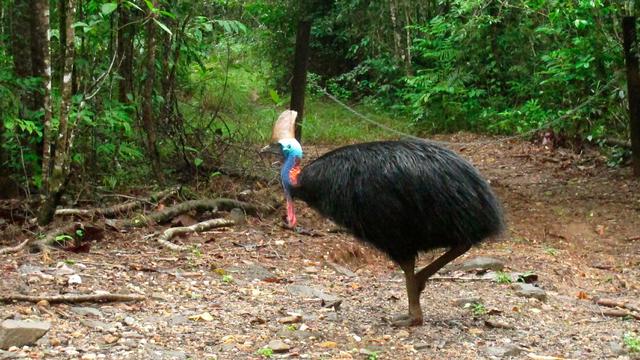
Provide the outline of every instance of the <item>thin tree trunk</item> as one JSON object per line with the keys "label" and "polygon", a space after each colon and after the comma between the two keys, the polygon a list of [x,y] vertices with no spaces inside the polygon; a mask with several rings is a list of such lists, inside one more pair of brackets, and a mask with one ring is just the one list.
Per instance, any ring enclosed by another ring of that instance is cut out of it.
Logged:
{"label": "thin tree trunk", "polygon": [[[117,41],[118,61],[120,65],[118,72],[120,76],[118,83],[118,101],[122,104],[130,105],[133,94],[132,83],[133,85],[133,42],[132,29],[134,25],[130,24],[130,12],[125,6],[119,6],[118,11],[118,20],[116,23],[117,29]],[[113,159],[112,166],[117,166],[122,141],[124,134],[124,129],[121,129],[116,139],[116,145]],[[131,115],[128,110],[127,113]]]}
{"label": "thin tree trunk", "polygon": [[404,57],[402,43],[402,37],[398,23],[397,16],[397,5],[396,0],[389,0],[389,10],[392,27],[393,36],[394,44],[394,56],[398,63],[404,63]]}
{"label": "thin tree trunk", "polygon": [[38,215],[38,222],[42,225],[48,224],[52,220],[56,207],[68,181],[70,163],[71,151],[73,143],[73,128],[74,124],[70,124],[69,117],[72,99],[72,75],[74,59],[74,42],[75,34],[72,25],[74,21],[76,8],[74,0],[66,0],[65,29],[65,41],[64,45],[65,51],[64,66],[61,87],[61,99],[59,117],[58,135],[56,141],[54,154],[51,163],[52,163],[51,174],[48,180],[48,193]]}
{"label": "thin tree trunk", "polygon": [[[147,21],[147,49],[145,69],[146,69],[146,78],[144,84],[142,98],[142,114],[143,126],[146,133],[146,146],[148,155],[151,161],[152,169],[157,180],[163,182],[164,180],[160,165],[159,153],[157,146],[157,136],[156,123],[153,112],[153,91],[155,80],[156,40],[156,25],[154,21]],[[153,1],[154,7],[157,6],[157,1]],[[153,13],[149,16],[156,17]]]}
{"label": "thin tree trunk", "polygon": [[632,158],[634,173],[640,179],[640,73],[638,57],[640,55],[637,38],[636,29],[636,16],[625,16],[622,23],[623,31],[623,44],[625,59],[627,76],[628,98],[630,125],[630,135],[632,147]]}
{"label": "thin tree trunk", "polygon": [[43,121],[43,142],[42,165],[42,170],[41,177],[43,194],[46,198],[49,192],[49,180],[52,164],[52,133],[51,129],[52,109],[52,74],[50,41],[47,35],[50,27],[49,5],[47,0],[35,0],[35,8],[38,19],[39,31],[40,34],[44,33],[45,35],[41,40],[43,57],[44,71],[43,77],[44,89],[44,93],[43,106],[44,110]]}
{"label": "thin tree trunk", "polygon": [[302,133],[302,124],[304,112],[304,105],[307,76],[307,70],[309,55],[309,49],[311,22],[307,20],[302,20],[298,24],[295,50],[293,76],[291,86],[291,97],[290,108],[298,112],[296,124],[296,139],[300,140]]}

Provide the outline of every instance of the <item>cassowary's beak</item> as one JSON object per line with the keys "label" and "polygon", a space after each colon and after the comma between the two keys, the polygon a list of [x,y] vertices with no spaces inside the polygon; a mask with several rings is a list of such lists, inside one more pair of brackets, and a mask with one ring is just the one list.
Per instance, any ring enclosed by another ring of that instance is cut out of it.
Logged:
{"label": "cassowary's beak", "polygon": [[264,147],[260,150],[260,154],[264,154],[266,153],[280,155],[281,153],[280,149],[280,145],[277,143],[273,143]]}

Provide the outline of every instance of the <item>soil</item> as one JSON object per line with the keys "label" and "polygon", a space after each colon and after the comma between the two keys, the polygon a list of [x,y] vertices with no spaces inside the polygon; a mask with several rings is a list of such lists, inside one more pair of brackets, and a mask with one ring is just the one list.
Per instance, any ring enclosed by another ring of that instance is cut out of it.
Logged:
{"label": "soil", "polygon": [[[247,217],[246,223],[173,240],[191,249],[181,254],[161,247],[148,235],[166,228],[161,226],[121,232],[106,230],[102,239],[92,243],[88,253],[52,252],[50,260],[28,252],[0,255],[0,294],[19,293],[34,295],[105,291],[147,295],[145,301],[124,303],[47,304],[13,303],[0,305],[0,318],[33,319],[51,322],[51,330],[34,345],[0,351],[0,358],[63,359],[226,359],[296,358],[319,359],[485,359],[494,358],[570,359],[640,358],[628,341],[640,337],[640,321],[632,317],[640,314],[629,309],[626,317],[608,316],[608,308],[593,303],[598,297],[640,303],[640,183],[633,179],[629,168],[609,168],[604,158],[595,152],[552,149],[520,140],[454,147],[488,178],[504,205],[508,221],[508,232],[475,248],[436,275],[438,279],[428,282],[422,297],[425,325],[408,328],[394,327],[390,321],[393,314],[407,311],[404,278],[398,268],[381,254],[359,242],[299,202],[298,221],[305,230],[297,233],[281,227],[283,208],[266,218]],[[495,257],[505,265],[501,273],[484,270],[456,270],[456,265],[480,256]],[[543,300],[521,296],[508,281],[516,273],[525,274],[547,297]],[[458,134],[440,140],[465,142],[491,140],[476,135]],[[420,264],[426,265],[438,253],[421,255]],[[80,275],[82,284],[69,285],[70,276]],[[265,191],[280,194],[275,184]],[[7,240],[3,245],[16,245],[16,240]],[[306,153],[323,153],[323,147]]]}

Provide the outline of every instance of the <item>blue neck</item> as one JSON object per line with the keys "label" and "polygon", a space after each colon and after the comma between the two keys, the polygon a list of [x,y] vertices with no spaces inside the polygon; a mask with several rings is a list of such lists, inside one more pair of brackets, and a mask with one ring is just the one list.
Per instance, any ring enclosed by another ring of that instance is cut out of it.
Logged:
{"label": "blue neck", "polygon": [[286,157],[280,173],[284,191],[287,198],[290,199],[292,198],[291,190],[295,185],[291,183],[291,180],[289,175],[292,168],[298,164],[301,158],[297,156],[292,154]]}

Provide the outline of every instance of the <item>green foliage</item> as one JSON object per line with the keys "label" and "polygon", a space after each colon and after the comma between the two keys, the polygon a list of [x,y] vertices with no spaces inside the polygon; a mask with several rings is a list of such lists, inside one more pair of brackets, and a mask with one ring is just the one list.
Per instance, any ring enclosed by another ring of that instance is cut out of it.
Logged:
{"label": "green foliage", "polygon": [[496,281],[500,284],[508,284],[512,282],[511,274],[500,271],[496,273]]}
{"label": "green foliage", "polygon": [[273,349],[272,349],[268,347],[264,347],[256,351],[256,354],[261,356],[265,358],[272,358],[274,354]]}
{"label": "green foliage", "polygon": [[632,333],[626,333],[624,336],[623,341],[624,343],[628,348],[631,353],[640,353],[640,337]]}
{"label": "green foliage", "polygon": [[471,310],[473,315],[475,316],[479,316],[483,315],[487,313],[487,309],[485,305],[479,302],[474,302],[476,303],[471,304]]}

